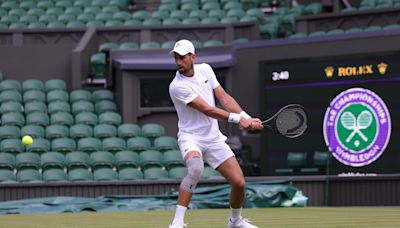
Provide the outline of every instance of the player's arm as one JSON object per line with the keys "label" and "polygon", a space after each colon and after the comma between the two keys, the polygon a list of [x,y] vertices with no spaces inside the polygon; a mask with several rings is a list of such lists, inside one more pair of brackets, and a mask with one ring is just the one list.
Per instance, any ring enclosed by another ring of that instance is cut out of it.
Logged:
{"label": "player's arm", "polygon": [[220,120],[239,123],[238,124],[245,129],[247,129],[251,128],[252,121],[243,117],[238,114],[229,112],[224,110],[217,107],[211,106],[203,99],[199,96],[196,97],[196,98],[191,101],[188,105],[189,107],[193,108],[206,115],[213,118]]}

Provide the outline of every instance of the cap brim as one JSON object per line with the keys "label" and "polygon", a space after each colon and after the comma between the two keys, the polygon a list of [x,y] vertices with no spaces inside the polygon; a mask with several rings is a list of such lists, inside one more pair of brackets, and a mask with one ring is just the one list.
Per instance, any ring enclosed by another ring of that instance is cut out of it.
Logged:
{"label": "cap brim", "polygon": [[180,55],[181,56],[183,56],[190,53],[188,51],[177,48],[178,49],[174,49],[168,53],[171,54],[176,53]]}

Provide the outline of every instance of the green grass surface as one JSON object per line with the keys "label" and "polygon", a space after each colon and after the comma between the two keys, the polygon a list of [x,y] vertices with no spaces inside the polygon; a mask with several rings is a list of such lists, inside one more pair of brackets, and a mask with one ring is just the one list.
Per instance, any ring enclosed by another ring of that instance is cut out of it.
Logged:
{"label": "green grass surface", "polygon": [[[255,209],[244,209],[243,216],[251,219],[253,223],[261,228],[268,227],[316,227],[320,228],[333,227],[365,227],[378,228],[400,227],[400,208],[381,208],[375,207],[355,208],[357,207],[325,208],[309,207],[307,208],[277,208]],[[15,228],[21,227],[26,228],[40,227],[41,228],[62,228],[71,227],[78,228],[105,227],[109,228],[128,227],[150,227],[154,228],[163,227],[167,227],[173,216],[174,211],[132,211],[128,212],[69,213],[55,214],[36,214],[14,215],[0,215],[0,227]],[[225,209],[204,209],[202,210],[189,210],[186,215],[186,223],[188,223],[188,228],[199,228],[226,227],[229,214],[229,210]]]}

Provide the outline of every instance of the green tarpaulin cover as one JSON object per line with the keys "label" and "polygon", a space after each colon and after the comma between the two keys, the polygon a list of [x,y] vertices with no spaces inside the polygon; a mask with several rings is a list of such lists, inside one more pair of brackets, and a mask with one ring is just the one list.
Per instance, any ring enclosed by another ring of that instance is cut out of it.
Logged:
{"label": "green tarpaulin cover", "polygon": [[[174,191],[164,195],[142,196],[103,196],[95,198],[71,197],[50,197],[0,202],[0,214],[9,214],[48,213],[95,211],[151,210],[171,210],[175,209],[178,193]],[[251,182],[246,184],[246,195],[245,208],[251,208],[280,207],[306,206],[307,199],[300,190],[291,185],[291,181],[282,181],[278,182]],[[196,189],[189,207],[193,209],[200,208],[229,208],[229,200],[230,186],[226,184],[210,187],[200,187]]]}

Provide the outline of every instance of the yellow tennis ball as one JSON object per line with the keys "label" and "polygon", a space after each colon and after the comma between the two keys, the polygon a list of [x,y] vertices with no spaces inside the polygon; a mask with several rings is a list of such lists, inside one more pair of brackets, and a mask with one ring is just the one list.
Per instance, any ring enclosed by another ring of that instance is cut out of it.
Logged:
{"label": "yellow tennis ball", "polygon": [[32,137],[28,135],[24,136],[22,139],[22,143],[27,146],[28,146],[32,145],[33,141]]}

